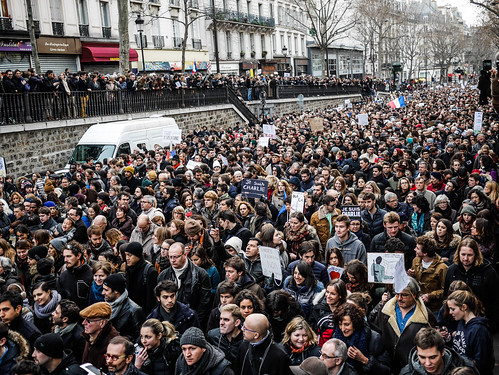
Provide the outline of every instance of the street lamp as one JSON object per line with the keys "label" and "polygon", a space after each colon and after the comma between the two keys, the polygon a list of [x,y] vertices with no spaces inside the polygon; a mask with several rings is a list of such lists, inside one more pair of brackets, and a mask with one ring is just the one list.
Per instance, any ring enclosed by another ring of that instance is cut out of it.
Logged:
{"label": "street lamp", "polygon": [[136,19],[135,22],[137,29],[137,30],[139,33],[140,41],[140,45],[142,60],[142,71],[145,72],[145,64],[143,46],[143,35],[144,27],[143,29],[144,23],[144,19],[142,19],[140,14],[139,14]]}

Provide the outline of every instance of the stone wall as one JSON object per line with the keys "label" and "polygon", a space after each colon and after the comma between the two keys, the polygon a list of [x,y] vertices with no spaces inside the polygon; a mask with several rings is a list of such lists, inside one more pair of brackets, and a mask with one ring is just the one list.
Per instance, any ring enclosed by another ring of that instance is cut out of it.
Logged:
{"label": "stone wall", "polygon": [[[77,143],[86,130],[92,125],[98,123],[142,118],[157,114],[175,118],[180,128],[186,131],[193,129],[198,125],[215,126],[222,129],[234,125],[236,121],[247,121],[233,105],[218,105],[213,106],[156,112],[128,114],[72,120],[65,120],[19,125],[8,125],[0,127],[0,156],[4,157],[7,167],[7,173],[16,177],[33,172],[43,172],[48,169],[57,170],[65,166]],[[343,104],[345,99],[359,99],[358,94],[332,97],[313,97],[304,99],[303,110],[310,110],[323,109],[330,105]],[[300,110],[296,99],[280,99],[278,100],[268,100],[266,107],[270,114],[282,114]],[[259,101],[246,103],[254,113],[258,115],[259,107]]]}
{"label": "stone wall", "polygon": [[210,127],[214,125],[218,128],[225,128],[231,126],[237,121],[246,121],[232,105],[222,105],[178,110],[144,113],[129,114],[112,116],[29,124],[0,126],[0,144],[1,150],[0,154],[5,160],[8,174],[16,177],[33,172],[43,172],[48,169],[55,170],[63,168],[66,164],[80,138],[91,125],[98,123],[148,117],[155,114],[159,114],[175,118],[180,128],[185,131],[193,129],[198,125]]}

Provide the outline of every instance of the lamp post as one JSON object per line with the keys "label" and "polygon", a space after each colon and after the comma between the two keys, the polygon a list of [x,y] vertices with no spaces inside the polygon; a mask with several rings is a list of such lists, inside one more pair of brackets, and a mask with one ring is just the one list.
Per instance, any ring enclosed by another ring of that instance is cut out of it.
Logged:
{"label": "lamp post", "polygon": [[135,22],[137,29],[138,33],[139,31],[140,45],[142,61],[142,72],[145,72],[145,64],[143,46],[143,35],[144,27],[143,29],[144,23],[144,19],[141,18],[140,14],[139,14],[136,19]]}
{"label": "lamp post", "polygon": [[284,45],[282,49],[282,54],[284,57],[285,58],[284,67],[283,76],[284,74],[284,72],[287,71],[287,62],[286,64],[287,52],[288,50],[286,46]]}

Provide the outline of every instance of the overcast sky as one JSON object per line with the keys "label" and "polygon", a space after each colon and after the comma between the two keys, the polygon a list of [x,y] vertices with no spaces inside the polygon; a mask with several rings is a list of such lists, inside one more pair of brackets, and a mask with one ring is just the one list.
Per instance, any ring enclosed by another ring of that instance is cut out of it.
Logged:
{"label": "overcast sky", "polygon": [[453,6],[457,6],[460,10],[463,16],[463,18],[468,25],[472,25],[476,24],[479,17],[480,8],[474,5],[470,5],[469,0],[437,0],[438,5],[446,5],[448,4]]}

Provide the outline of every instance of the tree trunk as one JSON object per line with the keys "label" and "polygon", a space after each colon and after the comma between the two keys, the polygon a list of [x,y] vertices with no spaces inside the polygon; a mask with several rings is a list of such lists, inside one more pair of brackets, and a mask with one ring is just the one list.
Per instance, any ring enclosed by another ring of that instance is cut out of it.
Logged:
{"label": "tree trunk", "polygon": [[[126,74],[130,69],[129,49],[130,45],[129,41],[128,22],[128,0],[118,0],[119,29],[119,35],[120,40],[119,49],[119,56],[120,62],[119,69],[121,74]],[[146,71],[145,70],[144,65],[142,70]],[[141,44],[144,41],[140,40]],[[143,66],[145,61],[142,61]]]}
{"label": "tree trunk", "polygon": [[327,75],[326,59],[327,57],[327,48],[324,48],[322,45],[321,48],[321,52],[322,70],[322,77],[326,77]]}
{"label": "tree trunk", "polygon": [[35,66],[36,73],[39,74],[41,73],[41,67],[39,58],[38,53],[37,45],[33,19],[32,6],[32,0],[26,0],[27,18],[29,35],[32,49],[32,54]]}
{"label": "tree trunk", "polygon": [[188,18],[188,5],[189,5],[187,0],[184,0],[184,34],[182,44],[182,62],[181,60],[182,68],[182,73],[186,72],[185,71],[185,59],[186,47],[188,36],[188,25],[189,27]]}
{"label": "tree trunk", "polygon": [[382,35],[382,26],[380,26],[378,32],[379,37],[378,38],[378,78],[383,78],[381,77],[382,73],[382,44],[383,40]]}

